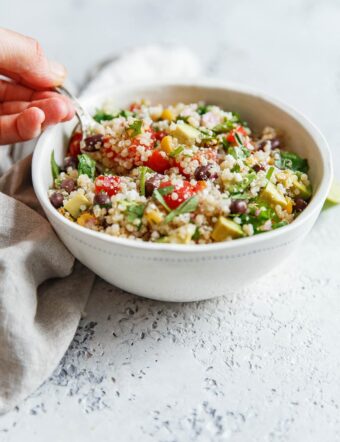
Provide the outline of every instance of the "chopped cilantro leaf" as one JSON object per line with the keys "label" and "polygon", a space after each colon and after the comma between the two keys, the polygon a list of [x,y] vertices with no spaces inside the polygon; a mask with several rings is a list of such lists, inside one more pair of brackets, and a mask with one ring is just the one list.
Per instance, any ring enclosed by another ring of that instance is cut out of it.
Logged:
{"label": "chopped cilantro leaf", "polygon": [[133,116],[134,114],[135,113],[125,110],[123,110],[119,112],[118,115],[119,116],[123,116],[121,117],[128,118],[129,116]]}
{"label": "chopped cilantro leaf", "polygon": [[142,133],[142,127],[143,121],[141,120],[135,120],[134,122],[130,124],[128,129],[130,138],[131,137],[134,137]]}
{"label": "chopped cilantro leaf", "polygon": [[208,112],[208,106],[203,103],[200,103],[197,108],[197,113],[200,115],[202,115]]}
{"label": "chopped cilantro leaf", "polygon": [[196,229],[192,237],[192,240],[197,241],[200,237],[200,232],[198,227],[196,227]]}
{"label": "chopped cilantro leaf", "polygon": [[163,187],[158,189],[158,191],[162,196],[167,195],[173,192],[174,190],[174,186],[170,185],[170,186]]}
{"label": "chopped cilantro leaf", "polygon": [[141,168],[140,166],[140,194],[143,196],[145,196],[145,186],[146,176],[147,168],[146,166],[142,166]]}
{"label": "chopped cilantro leaf", "polygon": [[249,187],[251,183],[256,177],[257,176],[255,171],[253,171],[244,176],[243,180],[239,183],[237,184],[231,185],[229,190],[231,194],[235,194],[242,193]]}
{"label": "chopped cilantro leaf", "polygon": [[85,154],[81,154],[83,155],[78,155],[78,162],[79,160],[78,167],[78,173],[79,175],[84,174],[86,174],[89,178],[93,180],[95,175],[96,161],[92,159],[92,158]]}
{"label": "chopped cilantro leaf", "polygon": [[250,156],[250,152],[245,146],[241,145],[237,146],[230,146],[228,149],[228,154],[232,155],[235,159],[244,159]]}
{"label": "chopped cilantro leaf", "polygon": [[173,210],[165,217],[164,222],[166,224],[170,222],[177,216],[185,213],[189,213],[194,211],[197,209],[198,203],[198,197],[194,195],[186,200],[179,206],[175,209]]}
{"label": "chopped cilantro leaf", "polygon": [[274,172],[275,168],[272,166],[271,166],[268,171],[266,175],[266,178],[268,182],[269,182]]}
{"label": "chopped cilantro leaf", "polygon": [[54,180],[58,177],[60,173],[60,169],[55,160],[54,153],[54,151],[52,151],[51,156],[51,161],[50,159],[51,164],[51,168],[52,174]]}
{"label": "chopped cilantro leaf", "polygon": [[178,146],[177,148],[172,151],[169,155],[172,159],[173,158],[180,154],[184,149],[184,147],[182,146]]}
{"label": "chopped cilantro leaf", "polygon": [[234,128],[234,122],[229,120],[227,120],[222,123],[217,125],[212,129],[214,133],[219,134],[228,132]]}
{"label": "chopped cilantro leaf", "polygon": [[[155,189],[152,194],[155,199],[164,207],[166,211],[171,212],[171,210],[165,201],[161,193],[160,192],[161,189]],[[167,187],[171,187],[173,186],[169,186]],[[165,188],[164,188],[162,189],[167,189]]]}
{"label": "chopped cilantro leaf", "polygon": [[92,117],[99,123],[102,121],[109,121],[115,118],[116,117],[112,114],[111,114],[101,111],[98,110],[94,116]]}
{"label": "chopped cilantro leaf", "polygon": [[275,162],[276,167],[280,168],[281,169],[289,169],[294,171],[298,171],[303,173],[307,173],[309,168],[308,165],[308,160],[304,159],[297,154],[291,152],[281,151],[280,152],[280,158],[278,158]]}
{"label": "chopped cilantro leaf", "polygon": [[141,219],[143,216],[144,211],[145,207],[145,204],[141,203],[137,203],[133,202],[127,206],[127,218],[128,222],[132,223],[137,219],[141,220]]}

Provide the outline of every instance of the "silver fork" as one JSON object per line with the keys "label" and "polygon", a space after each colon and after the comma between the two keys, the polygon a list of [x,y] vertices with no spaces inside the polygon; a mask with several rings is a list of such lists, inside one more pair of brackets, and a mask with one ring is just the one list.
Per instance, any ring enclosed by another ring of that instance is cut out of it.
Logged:
{"label": "silver fork", "polygon": [[63,86],[59,86],[55,88],[57,92],[70,98],[74,105],[76,114],[78,118],[83,136],[83,140],[89,135],[94,132],[96,128],[100,127],[99,123],[95,121],[88,111],[83,107],[79,101],[68,89]]}

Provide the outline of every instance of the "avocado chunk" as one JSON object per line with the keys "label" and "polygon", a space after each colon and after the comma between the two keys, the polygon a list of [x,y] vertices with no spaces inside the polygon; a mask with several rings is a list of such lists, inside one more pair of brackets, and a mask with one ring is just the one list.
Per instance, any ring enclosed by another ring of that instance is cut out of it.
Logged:
{"label": "avocado chunk", "polygon": [[299,196],[304,199],[309,199],[312,195],[312,191],[311,186],[307,186],[301,182],[297,180],[295,180],[293,184],[293,189],[299,191]]}
{"label": "avocado chunk", "polygon": [[73,218],[78,218],[81,212],[81,206],[89,207],[90,206],[90,202],[88,200],[84,195],[80,194],[77,194],[74,196],[69,200],[65,203],[64,208],[71,214]]}
{"label": "avocado chunk", "polygon": [[236,238],[244,236],[241,226],[230,219],[220,216],[214,227],[212,234],[212,238],[217,242],[225,241],[228,237]]}
{"label": "avocado chunk", "polygon": [[261,192],[261,197],[270,204],[275,205],[279,205],[284,208],[286,208],[288,203],[286,199],[283,194],[279,192],[277,188],[273,183],[269,182],[268,182],[266,186]]}
{"label": "avocado chunk", "polygon": [[176,128],[171,132],[172,135],[177,138],[179,143],[181,143],[189,145],[195,143],[196,139],[200,137],[200,133],[197,129],[185,123],[183,124],[177,124]]}
{"label": "avocado chunk", "polygon": [[190,241],[192,237],[195,232],[196,228],[193,224],[188,224],[188,225],[180,227],[174,230],[169,236],[169,242],[171,243],[186,244],[190,243]]}

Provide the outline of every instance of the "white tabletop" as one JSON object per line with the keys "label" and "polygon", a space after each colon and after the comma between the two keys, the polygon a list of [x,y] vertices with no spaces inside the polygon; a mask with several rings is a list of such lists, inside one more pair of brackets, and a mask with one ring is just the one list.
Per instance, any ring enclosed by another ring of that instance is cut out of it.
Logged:
{"label": "white tabletop", "polygon": [[[34,394],[16,409],[0,419],[0,440],[8,442],[111,441],[123,442],[242,441],[314,441],[333,442],[340,439],[340,345],[340,207],[322,214],[312,232],[297,253],[280,268],[248,289],[229,297],[192,304],[168,304],[141,299],[122,292],[98,279],[87,313],[67,354],[51,378]],[[324,132],[333,150],[336,169],[340,170],[340,3],[335,0],[235,1],[157,1],[61,0],[57,2],[14,0],[0,3],[1,25],[38,37],[48,53],[64,62],[69,68],[71,78],[80,84],[90,66],[102,59],[132,45],[154,42],[175,42],[188,45],[199,53],[212,75],[258,87],[292,104],[308,115]]]}

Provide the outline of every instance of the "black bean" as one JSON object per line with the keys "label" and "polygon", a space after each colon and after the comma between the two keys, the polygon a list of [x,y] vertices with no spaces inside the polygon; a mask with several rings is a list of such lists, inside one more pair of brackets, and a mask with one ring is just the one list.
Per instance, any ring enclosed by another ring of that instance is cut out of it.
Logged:
{"label": "black bean", "polygon": [[275,149],[280,148],[281,144],[280,139],[276,138],[274,139],[272,139],[271,142],[271,149]]}
{"label": "black bean", "polygon": [[102,146],[103,142],[103,135],[101,134],[97,134],[85,138],[84,142],[85,144],[85,148],[84,146],[83,150],[88,152],[92,152],[96,150],[97,145]]}
{"label": "black bean", "polygon": [[257,173],[260,171],[264,171],[265,169],[264,165],[260,164],[256,164],[253,166],[253,170]]}
{"label": "black bean", "polygon": [[203,166],[198,166],[195,171],[194,174],[195,179],[198,181],[204,181],[209,179],[213,179],[217,178],[217,173],[212,171],[211,166],[212,165],[207,165]]}
{"label": "black bean", "polygon": [[94,200],[93,203],[102,206],[110,206],[111,204],[111,200],[108,194],[104,192],[100,192],[94,196]]}
{"label": "black bean", "polygon": [[247,203],[243,200],[235,200],[231,202],[230,208],[230,212],[233,214],[242,214],[246,213],[247,209]]}
{"label": "black bean", "polygon": [[78,164],[78,162],[77,158],[69,156],[65,158],[64,167],[64,168],[66,171],[68,167],[71,167],[72,169],[76,169]]}
{"label": "black bean", "polygon": [[50,197],[50,201],[55,208],[60,208],[63,204],[64,197],[63,196],[61,193],[55,192]]}
{"label": "black bean", "polygon": [[148,197],[152,195],[154,190],[158,188],[160,185],[161,181],[164,177],[163,175],[159,174],[155,174],[146,180],[145,185],[145,195]]}
{"label": "black bean", "polygon": [[256,146],[257,150],[264,150],[265,147],[267,143],[267,140],[263,140],[259,142],[258,142]]}
{"label": "black bean", "polygon": [[295,201],[295,210],[299,212],[301,212],[307,207],[308,203],[304,200],[301,198],[297,198]]}
{"label": "black bean", "polygon": [[68,178],[61,181],[60,187],[65,190],[69,193],[73,191],[75,187],[75,184],[73,180],[74,179]]}

